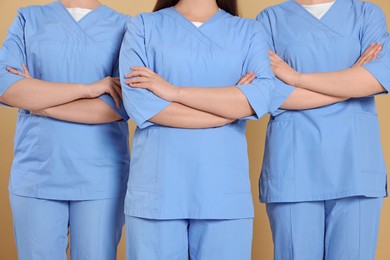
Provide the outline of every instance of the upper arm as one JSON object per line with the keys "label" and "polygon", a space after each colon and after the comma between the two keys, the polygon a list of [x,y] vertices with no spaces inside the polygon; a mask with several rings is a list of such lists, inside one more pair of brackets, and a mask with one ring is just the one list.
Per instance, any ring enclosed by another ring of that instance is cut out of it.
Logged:
{"label": "upper arm", "polygon": [[258,22],[255,23],[255,32],[251,41],[247,60],[244,66],[246,71],[253,71],[257,77],[251,84],[238,86],[245,94],[253,109],[255,110],[257,118],[259,118],[266,113],[274,113],[281,105],[290,94],[294,88],[286,85],[275,77],[270,66],[270,62],[268,52],[269,49],[274,50],[270,25],[264,15],[260,14],[258,17]]}
{"label": "upper arm", "polygon": [[387,27],[386,18],[382,10],[377,6],[371,3],[364,3],[367,5],[365,9],[364,16],[364,26],[362,32],[361,40],[362,44],[362,52],[372,43],[380,42],[383,46],[382,50],[378,57],[378,58],[363,66],[381,85],[385,91],[389,92],[390,88],[390,55],[389,36]]}
{"label": "upper arm", "polygon": [[119,65],[124,105],[129,116],[140,128],[143,128],[154,124],[148,120],[159,113],[171,103],[158,97],[151,92],[145,89],[132,88],[125,83],[125,75],[131,72],[130,66],[143,66],[151,69],[147,56],[148,54],[146,49],[145,28],[144,20],[142,15],[138,15],[131,20],[128,25],[121,48]]}
{"label": "upper arm", "polygon": [[[275,77],[274,82],[274,91],[271,99],[270,108],[270,113],[274,116],[285,111],[279,108],[283,103],[291,94],[294,91],[295,87],[287,84]],[[268,49],[276,52],[275,44],[273,34],[270,17],[266,9],[258,15],[256,19],[260,24],[265,32],[267,45]]]}
{"label": "upper arm", "polygon": [[11,26],[9,30],[6,38],[0,51],[0,96],[2,96],[7,90],[9,88],[18,81],[24,79],[24,77],[16,75],[10,73],[5,69],[8,67],[12,67],[17,69],[23,71],[21,65],[26,63],[25,38],[24,39],[25,24],[26,22],[22,10],[18,10],[18,15]]}
{"label": "upper arm", "polygon": [[361,50],[362,54],[372,43],[378,43],[378,42],[382,43],[386,40],[388,32],[386,19],[385,15],[379,6],[371,3],[364,3],[363,15],[362,20],[363,18],[363,25],[360,36],[361,42]]}

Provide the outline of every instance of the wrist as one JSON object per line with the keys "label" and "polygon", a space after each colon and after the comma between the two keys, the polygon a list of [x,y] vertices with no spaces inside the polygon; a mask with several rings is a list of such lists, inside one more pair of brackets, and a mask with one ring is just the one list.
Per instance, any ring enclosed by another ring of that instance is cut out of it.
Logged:
{"label": "wrist", "polygon": [[296,73],[296,74],[294,78],[294,81],[292,85],[296,87],[298,87],[302,85],[303,77],[304,79],[304,74],[297,72]]}
{"label": "wrist", "polygon": [[80,98],[83,99],[87,99],[91,98],[92,94],[91,93],[92,88],[91,87],[92,84],[79,84],[75,87],[78,89],[79,89],[80,94]]}
{"label": "wrist", "polygon": [[172,99],[172,102],[175,102],[180,103],[180,101],[182,97],[184,89],[180,87],[173,85],[171,85],[175,88],[175,92],[173,93],[175,93]]}

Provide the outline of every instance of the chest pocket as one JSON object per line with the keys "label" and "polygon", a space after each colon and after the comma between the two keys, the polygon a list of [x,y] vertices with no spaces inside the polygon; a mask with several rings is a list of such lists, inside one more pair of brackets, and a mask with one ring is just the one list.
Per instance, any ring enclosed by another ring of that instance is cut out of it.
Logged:
{"label": "chest pocket", "polygon": [[39,71],[42,80],[58,82],[79,83],[88,83],[99,80],[107,76],[112,76],[113,70],[118,61],[119,49],[118,42],[112,41],[99,43],[93,42],[68,42],[40,41],[38,47],[39,56],[35,57],[35,64],[39,65]]}

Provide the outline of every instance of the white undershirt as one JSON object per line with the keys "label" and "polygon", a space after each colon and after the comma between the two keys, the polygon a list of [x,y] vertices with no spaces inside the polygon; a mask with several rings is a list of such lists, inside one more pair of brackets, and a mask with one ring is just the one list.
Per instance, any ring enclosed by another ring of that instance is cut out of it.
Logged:
{"label": "white undershirt", "polygon": [[66,8],[71,15],[77,22],[79,21],[85,16],[92,11],[91,9],[79,8]]}
{"label": "white undershirt", "polygon": [[203,22],[191,22],[198,28],[203,25]]}
{"label": "white undershirt", "polygon": [[309,5],[302,5],[305,9],[318,19],[321,19],[329,10],[335,2],[335,1],[332,2],[319,4]]}

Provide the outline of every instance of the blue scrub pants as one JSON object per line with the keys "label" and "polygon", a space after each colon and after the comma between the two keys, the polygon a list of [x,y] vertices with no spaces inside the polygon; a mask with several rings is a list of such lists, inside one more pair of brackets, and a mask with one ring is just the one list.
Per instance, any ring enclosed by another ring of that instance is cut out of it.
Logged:
{"label": "blue scrub pants", "polygon": [[127,260],[188,260],[190,256],[190,260],[251,260],[251,254],[253,219],[221,220],[152,220],[126,216]]}
{"label": "blue scrub pants", "polygon": [[72,260],[115,260],[116,256],[117,246],[120,240],[124,221],[124,215],[123,211],[124,199],[121,198],[85,201],[67,201],[49,200],[10,195],[11,204],[14,224],[14,228],[19,260],[63,260],[67,259],[66,253],[68,245],[68,231],[70,234],[70,252]]}
{"label": "blue scrub pants", "polygon": [[274,245],[274,260],[374,260],[379,229],[380,213],[382,206],[383,198],[350,197],[341,199],[334,200],[294,203],[275,203],[267,204],[267,211],[269,218],[273,235]]}

